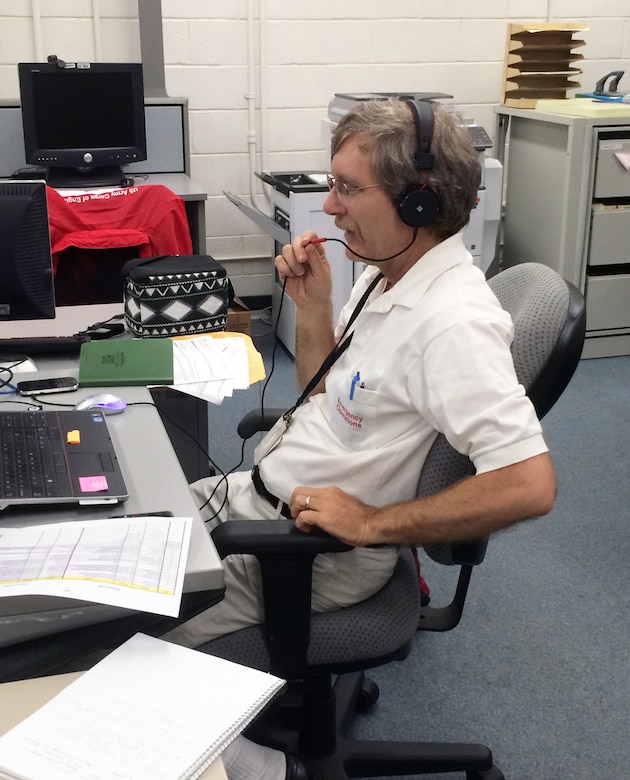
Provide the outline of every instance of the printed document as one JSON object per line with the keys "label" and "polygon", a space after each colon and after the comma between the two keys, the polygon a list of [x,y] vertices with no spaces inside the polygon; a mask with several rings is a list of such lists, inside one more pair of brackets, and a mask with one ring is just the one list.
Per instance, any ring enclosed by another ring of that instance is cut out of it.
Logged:
{"label": "printed document", "polygon": [[[254,346],[250,337],[242,333],[217,332],[204,336],[185,336],[173,338],[174,375],[173,388],[219,406],[225,397],[231,397],[234,390],[246,389],[252,384],[262,380],[265,376],[264,364],[261,356]],[[211,374],[206,373],[211,366]]]}
{"label": "printed document", "polygon": [[145,516],[132,518],[78,521],[13,528],[0,528],[0,596],[39,595],[66,597],[174,617],[179,613],[192,524],[192,518]]}

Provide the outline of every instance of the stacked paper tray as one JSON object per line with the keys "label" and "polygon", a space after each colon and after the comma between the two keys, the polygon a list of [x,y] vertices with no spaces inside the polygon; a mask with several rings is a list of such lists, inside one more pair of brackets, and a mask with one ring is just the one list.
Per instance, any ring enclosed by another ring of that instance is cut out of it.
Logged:
{"label": "stacked paper tray", "polygon": [[576,65],[584,56],[572,50],[585,44],[584,40],[576,40],[573,36],[576,31],[587,29],[586,25],[531,24],[531,25],[512,23],[508,27],[504,72],[502,104],[522,108],[534,108],[538,99],[561,99],[566,97],[568,91],[580,87],[580,82],[572,79],[583,71]]}

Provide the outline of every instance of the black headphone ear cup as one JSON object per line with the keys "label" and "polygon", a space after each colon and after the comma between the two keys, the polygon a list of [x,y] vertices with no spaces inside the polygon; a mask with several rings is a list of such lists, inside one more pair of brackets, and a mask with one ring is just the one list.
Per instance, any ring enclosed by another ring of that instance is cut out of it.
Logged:
{"label": "black headphone ear cup", "polygon": [[[414,228],[421,228],[432,224],[438,216],[439,206],[437,195],[427,184],[423,185],[419,184],[409,188],[403,193],[397,206],[398,215],[404,223]],[[434,164],[434,156],[431,150],[434,120],[433,110],[430,104],[424,101],[408,100],[406,102],[411,111],[416,131],[416,152],[413,166],[420,172],[430,170]]]}
{"label": "black headphone ear cup", "polygon": [[420,228],[428,226],[434,222],[439,212],[439,205],[435,193],[430,189],[426,187],[412,187],[403,193],[397,206],[398,217],[406,224],[415,228]]}

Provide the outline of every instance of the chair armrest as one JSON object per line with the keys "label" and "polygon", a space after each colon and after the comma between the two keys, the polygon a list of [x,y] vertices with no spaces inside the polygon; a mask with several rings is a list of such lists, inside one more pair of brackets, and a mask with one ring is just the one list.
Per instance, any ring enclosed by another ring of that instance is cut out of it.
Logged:
{"label": "chair armrest", "polygon": [[238,520],[221,523],[211,533],[213,541],[221,558],[231,554],[240,553],[251,554],[257,557],[282,555],[313,556],[325,552],[343,552],[353,548],[321,530],[314,529],[309,533],[298,530],[292,520],[279,519],[277,520]]}
{"label": "chair armrest", "polygon": [[282,670],[282,676],[298,678],[305,672],[310,630],[312,575],[312,564],[317,554],[325,552],[343,552],[352,548],[326,533],[315,529],[308,533],[298,530],[292,520],[242,520],[228,521],[217,526],[212,532],[213,541],[221,558],[233,554],[250,554],[255,555],[260,566],[265,617],[265,636],[272,660],[272,671]]}
{"label": "chair armrest", "polygon": [[263,411],[256,409],[252,410],[244,415],[237,426],[237,432],[242,439],[248,439],[258,432],[270,430],[278,419],[287,411],[285,408],[271,408]]}

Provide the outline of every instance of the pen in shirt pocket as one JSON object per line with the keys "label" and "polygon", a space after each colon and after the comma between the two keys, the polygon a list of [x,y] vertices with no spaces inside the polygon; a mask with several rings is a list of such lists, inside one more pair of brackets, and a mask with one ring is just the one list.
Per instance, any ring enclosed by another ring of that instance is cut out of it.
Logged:
{"label": "pen in shirt pocket", "polygon": [[349,397],[350,400],[353,400],[354,395],[357,384],[361,387],[365,386],[361,381],[360,373],[358,370],[353,377],[351,381]]}

